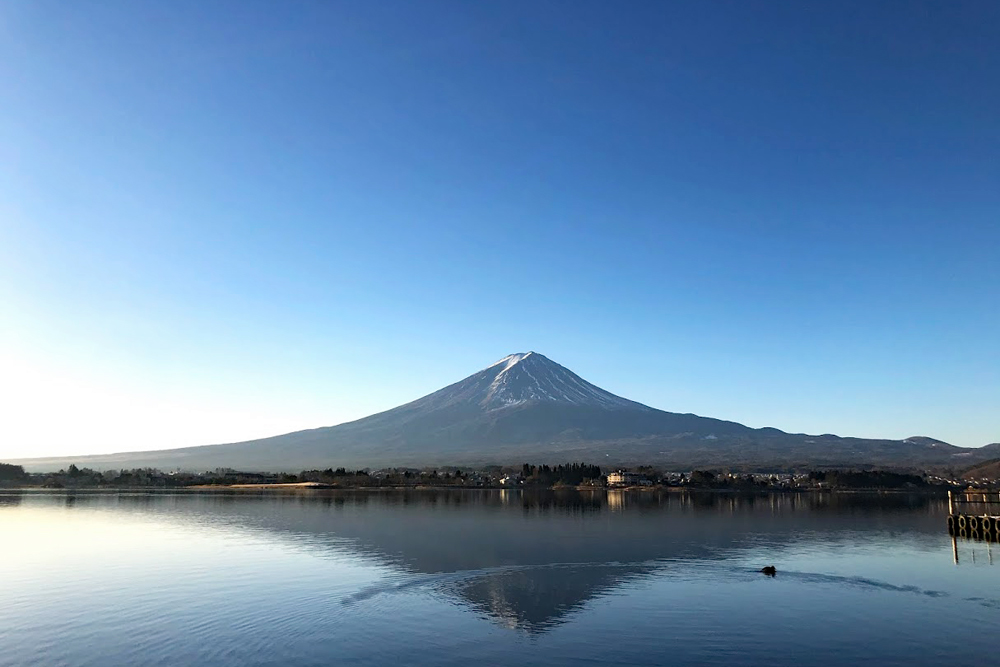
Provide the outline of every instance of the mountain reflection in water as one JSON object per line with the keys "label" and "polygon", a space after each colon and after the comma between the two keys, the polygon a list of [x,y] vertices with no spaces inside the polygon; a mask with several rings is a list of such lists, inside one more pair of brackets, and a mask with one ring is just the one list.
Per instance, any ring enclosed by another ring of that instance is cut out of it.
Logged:
{"label": "mountain reflection in water", "polygon": [[[633,665],[653,664],[842,665],[867,661],[878,665],[969,664],[992,651],[1000,576],[988,544],[952,543],[946,528],[947,500],[910,495],[794,494],[757,495],[638,492],[416,491],[214,491],[178,493],[0,492],[1,667],[31,664],[91,666],[192,664],[231,667],[250,665],[406,664]],[[759,572],[765,564],[778,568],[773,579]]]}
{"label": "mountain reflection in water", "polygon": [[[418,587],[446,595],[505,627],[537,633],[551,629],[594,598],[611,593],[623,585],[668,569],[671,562],[700,562],[702,567],[739,560],[740,553],[763,542],[791,545],[804,539],[815,539],[813,528],[821,519],[826,542],[855,542],[860,531],[891,525],[910,534],[939,533],[943,501],[922,496],[890,495],[769,494],[759,495],[626,492],[427,491],[367,492],[313,491],[294,493],[109,494],[80,493],[49,497],[66,507],[139,512],[173,522],[180,521],[255,533],[265,532],[301,549],[362,557],[393,568],[394,576],[345,598],[343,604]],[[754,576],[756,570],[741,564],[714,572],[717,578]],[[17,495],[5,497],[4,503],[18,502]]]}

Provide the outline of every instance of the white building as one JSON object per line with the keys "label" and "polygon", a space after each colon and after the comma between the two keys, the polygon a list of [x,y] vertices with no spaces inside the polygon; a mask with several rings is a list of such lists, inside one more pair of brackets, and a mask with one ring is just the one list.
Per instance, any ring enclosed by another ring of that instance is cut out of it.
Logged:
{"label": "white building", "polygon": [[607,475],[607,482],[609,486],[630,486],[643,484],[646,480],[642,474],[628,471],[618,470]]}

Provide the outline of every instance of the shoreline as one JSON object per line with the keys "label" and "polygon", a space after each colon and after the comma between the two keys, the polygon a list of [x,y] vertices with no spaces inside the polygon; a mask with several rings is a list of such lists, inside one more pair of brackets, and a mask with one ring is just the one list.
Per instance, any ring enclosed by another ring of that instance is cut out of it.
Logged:
{"label": "shoreline", "polygon": [[488,487],[429,485],[397,486],[341,486],[317,482],[297,482],[293,483],[273,483],[218,485],[208,484],[172,487],[146,486],[122,487],[109,487],[47,488],[38,486],[28,487],[0,487],[0,493],[47,493],[56,494],[79,493],[97,494],[130,493],[200,493],[216,491],[259,491],[282,492],[323,491],[375,493],[408,491],[427,492],[498,492],[557,493],[562,492],[597,493],[645,493],[743,495],[834,494],[851,495],[910,495],[946,497],[948,489],[883,489],[817,488],[755,489],[666,486],[634,486],[612,487],[580,486],[550,486]]}

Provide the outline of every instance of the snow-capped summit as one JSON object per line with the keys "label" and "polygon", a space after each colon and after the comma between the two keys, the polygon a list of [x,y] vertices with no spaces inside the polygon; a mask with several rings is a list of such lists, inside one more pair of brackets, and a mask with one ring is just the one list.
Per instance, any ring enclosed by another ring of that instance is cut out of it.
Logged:
{"label": "snow-capped summit", "polygon": [[525,353],[514,353],[506,356],[487,367],[488,368],[492,368],[497,366],[504,365],[504,370],[508,369],[512,366],[518,363],[529,356],[536,354],[532,351]]}
{"label": "snow-capped summit", "polygon": [[496,409],[533,401],[554,402],[583,406],[648,410],[648,407],[612,394],[584,380],[574,373],[536,352],[510,354],[488,367],[485,371],[500,369],[493,377],[480,404],[488,409]]}
{"label": "snow-capped summit", "polygon": [[413,410],[428,411],[464,409],[490,413],[510,408],[535,404],[560,405],[582,408],[608,410],[650,411],[649,407],[617,396],[586,381],[571,371],[541,354],[531,351],[507,355],[484,369],[458,382],[401,407]]}

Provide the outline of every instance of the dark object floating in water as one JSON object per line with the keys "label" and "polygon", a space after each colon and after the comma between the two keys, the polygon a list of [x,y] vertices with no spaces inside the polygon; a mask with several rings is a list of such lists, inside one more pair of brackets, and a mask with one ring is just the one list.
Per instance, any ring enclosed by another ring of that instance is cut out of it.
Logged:
{"label": "dark object floating in water", "polygon": [[773,566],[765,566],[759,571],[769,577],[774,577],[776,574],[776,568]]}

